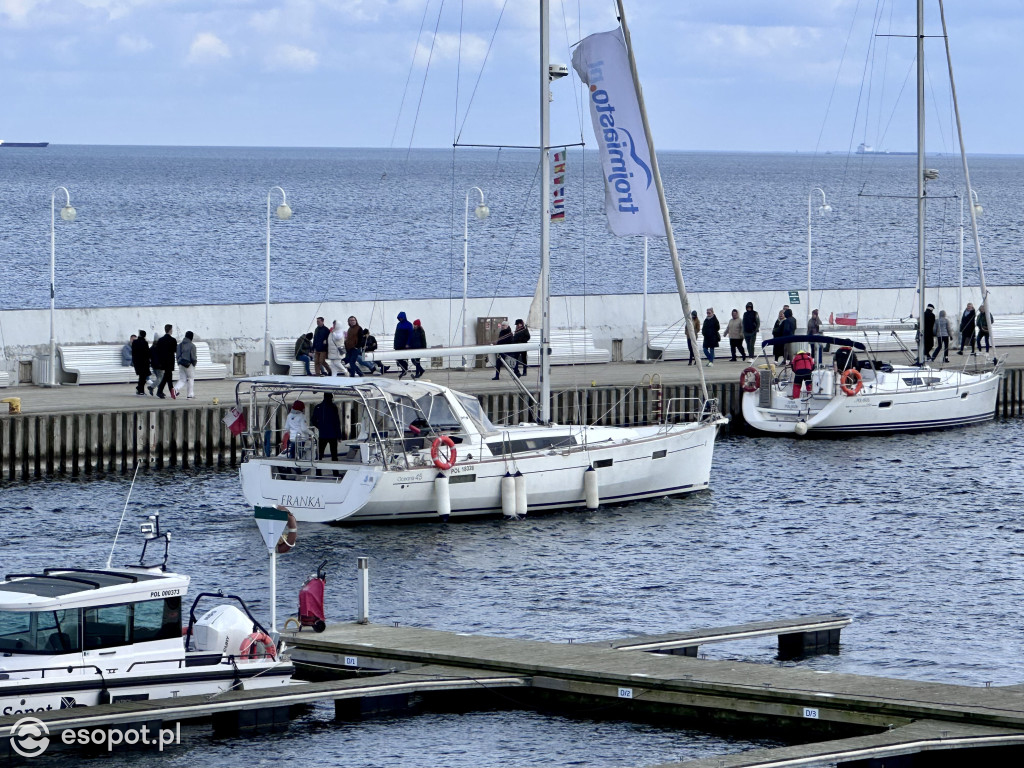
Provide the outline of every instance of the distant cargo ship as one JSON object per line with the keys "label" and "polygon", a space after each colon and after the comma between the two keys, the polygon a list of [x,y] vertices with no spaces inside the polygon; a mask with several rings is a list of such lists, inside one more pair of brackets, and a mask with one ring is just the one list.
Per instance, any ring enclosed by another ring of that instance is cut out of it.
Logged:
{"label": "distant cargo ship", "polygon": [[29,148],[44,148],[48,146],[48,142],[9,142],[0,140],[0,147]]}

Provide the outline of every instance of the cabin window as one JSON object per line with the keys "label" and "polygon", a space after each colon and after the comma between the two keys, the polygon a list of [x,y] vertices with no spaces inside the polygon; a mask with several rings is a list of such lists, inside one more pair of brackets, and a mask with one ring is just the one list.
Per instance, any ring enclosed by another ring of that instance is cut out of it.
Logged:
{"label": "cabin window", "polygon": [[485,413],[479,400],[475,397],[471,395],[457,395],[458,399],[469,415],[477,424],[479,431],[485,434],[493,433],[497,431]]}
{"label": "cabin window", "polygon": [[879,403],[879,408],[888,408],[892,406],[893,402],[894,401],[884,401]]}
{"label": "cabin window", "polygon": [[609,467],[613,465],[613,459],[605,459],[601,460],[593,461],[593,467],[598,468]]}
{"label": "cabin window", "polygon": [[88,608],[84,610],[84,645],[87,650],[126,645],[130,643],[131,616],[130,605],[129,604]]}
{"label": "cabin window", "polygon": [[492,455],[500,456],[509,453],[515,453],[536,451],[548,449],[559,449],[570,448],[579,444],[575,435],[563,435],[554,436],[540,436],[515,440],[495,441],[486,444]]}
{"label": "cabin window", "polygon": [[78,610],[62,610],[61,611],[27,612],[0,611],[0,651],[7,653],[52,654],[80,651]]}
{"label": "cabin window", "polygon": [[667,450],[663,450],[665,449],[653,452],[652,459],[659,459],[667,457]]}
{"label": "cabin window", "polygon": [[133,626],[133,642],[168,639],[181,636],[181,597],[173,597],[163,600],[154,600],[137,603],[134,607]]}

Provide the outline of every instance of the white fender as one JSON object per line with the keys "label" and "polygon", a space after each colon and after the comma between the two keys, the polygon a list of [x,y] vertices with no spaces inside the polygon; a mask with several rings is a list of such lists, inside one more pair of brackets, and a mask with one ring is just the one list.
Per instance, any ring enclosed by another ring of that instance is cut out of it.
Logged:
{"label": "white fender", "polygon": [[507,471],[501,481],[500,489],[502,513],[505,518],[512,518],[516,517],[516,491],[514,478]]}
{"label": "white fender", "polygon": [[526,479],[518,469],[514,476],[515,502],[515,512],[518,518],[525,518],[528,510],[528,500],[526,483]]}
{"label": "white fender", "polygon": [[439,472],[434,482],[434,489],[436,508],[439,517],[446,519],[450,516],[451,510],[451,505],[449,489],[449,482],[448,478],[443,472]]}
{"label": "white fender", "polygon": [[598,474],[593,466],[589,466],[587,470],[585,470],[583,480],[586,508],[592,510],[599,508],[599,495]]}

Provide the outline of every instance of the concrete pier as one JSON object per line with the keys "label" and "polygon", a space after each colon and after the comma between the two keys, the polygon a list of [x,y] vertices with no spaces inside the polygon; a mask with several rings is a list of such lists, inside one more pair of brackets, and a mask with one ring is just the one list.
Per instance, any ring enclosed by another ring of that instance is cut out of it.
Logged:
{"label": "concrete pier", "polygon": [[[69,386],[50,389],[24,385],[0,390],[4,397],[19,398],[21,413],[0,413],[0,481],[24,481],[47,477],[132,472],[138,461],[147,467],[232,467],[242,459],[243,442],[229,433],[222,420],[234,402],[235,380],[197,382],[195,400],[136,397],[132,384]],[[621,425],[655,422],[661,408],[668,415],[693,409],[700,392],[696,368],[679,361],[661,361],[651,364],[621,363],[554,368],[552,417],[556,422]],[[477,396],[494,423],[516,423],[534,419],[528,400],[506,379],[491,381],[491,369],[471,370],[428,370],[427,379]],[[722,413],[736,418],[742,408],[739,376],[746,364],[723,361],[704,369],[711,396],[718,398]],[[997,416],[1009,417],[1024,414],[1024,346],[1006,351],[1008,362],[996,409]],[[531,369],[525,381],[529,387],[536,385],[536,371]]]}

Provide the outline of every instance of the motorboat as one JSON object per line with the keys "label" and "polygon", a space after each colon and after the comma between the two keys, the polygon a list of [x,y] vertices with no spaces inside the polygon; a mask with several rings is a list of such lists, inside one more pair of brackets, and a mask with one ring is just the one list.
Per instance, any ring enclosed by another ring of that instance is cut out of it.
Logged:
{"label": "motorboat", "polygon": [[[196,597],[184,626],[182,608],[190,581],[189,576],[167,570],[167,547],[171,534],[160,531],[158,514],[142,525],[147,544],[164,543],[163,558],[146,565],[146,545],[138,563],[119,567],[87,568],[67,567],[46,568],[40,573],[9,574],[0,585],[0,715],[6,716],[109,703],[157,699],[288,685],[294,669],[244,603],[236,596],[205,593]],[[198,605],[213,598],[227,600],[197,616]]]}

